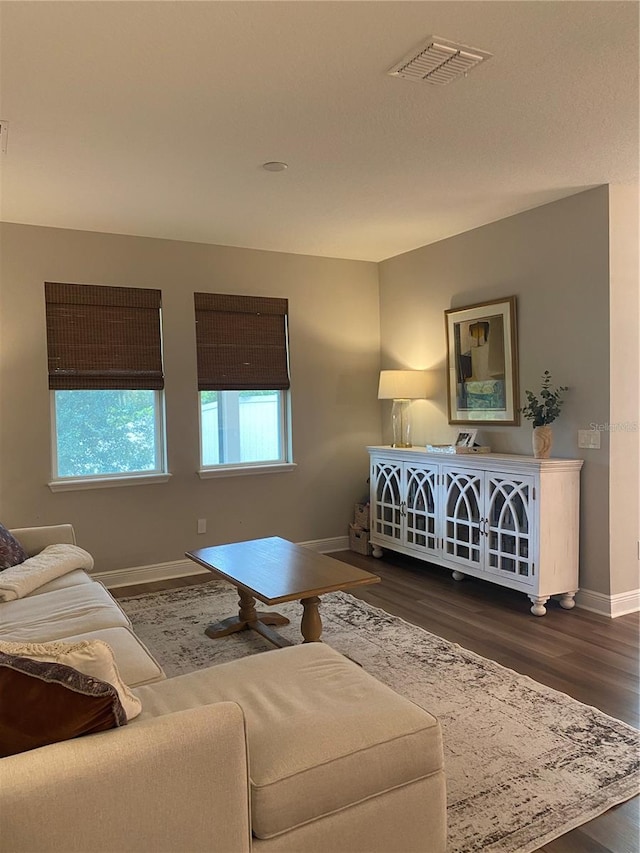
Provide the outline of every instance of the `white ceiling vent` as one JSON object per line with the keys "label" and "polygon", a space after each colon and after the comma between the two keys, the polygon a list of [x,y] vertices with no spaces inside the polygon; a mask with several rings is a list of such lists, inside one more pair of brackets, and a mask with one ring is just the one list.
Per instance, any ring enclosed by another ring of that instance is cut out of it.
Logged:
{"label": "white ceiling vent", "polygon": [[492,56],[490,53],[442,39],[436,36],[430,36],[424,43],[407,55],[387,72],[390,75],[416,81],[422,80],[437,85],[444,85],[462,76],[466,76],[467,72]]}

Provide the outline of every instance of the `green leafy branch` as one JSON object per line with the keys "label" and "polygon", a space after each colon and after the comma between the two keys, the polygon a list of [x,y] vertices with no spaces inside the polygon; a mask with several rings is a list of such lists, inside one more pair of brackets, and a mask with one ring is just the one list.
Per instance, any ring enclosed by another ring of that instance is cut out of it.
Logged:
{"label": "green leafy branch", "polygon": [[568,390],[568,386],[551,387],[551,373],[545,369],[542,379],[541,389],[539,397],[529,390],[524,391],[528,402],[524,407],[520,409],[525,418],[533,422],[533,427],[544,426],[552,423],[559,417],[562,406],[564,402],[562,394]]}

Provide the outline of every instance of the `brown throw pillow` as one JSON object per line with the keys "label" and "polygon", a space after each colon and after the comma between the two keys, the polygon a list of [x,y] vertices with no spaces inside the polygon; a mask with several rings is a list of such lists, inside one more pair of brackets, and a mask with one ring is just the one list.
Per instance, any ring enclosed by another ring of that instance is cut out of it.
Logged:
{"label": "brown throw pillow", "polygon": [[0,571],[18,565],[26,560],[28,556],[19,542],[10,532],[7,528],[0,524]]}
{"label": "brown throw pillow", "polygon": [[102,640],[96,639],[71,642],[59,640],[42,643],[19,643],[0,639],[0,652],[22,658],[29,658],[50,663],[62,664],[94,679],[110,684],[115,687],[128,721],[141,713],[142,705],[139,699],[121,679],[111,647]]}
{"label": "brown throw pillow", "polygon": [[0,757],[5,757],[49,744],[125,725],[126,717],[115,688],[107,683],[83,674],[66,665],[39,661],[14,655],[0,653]]}

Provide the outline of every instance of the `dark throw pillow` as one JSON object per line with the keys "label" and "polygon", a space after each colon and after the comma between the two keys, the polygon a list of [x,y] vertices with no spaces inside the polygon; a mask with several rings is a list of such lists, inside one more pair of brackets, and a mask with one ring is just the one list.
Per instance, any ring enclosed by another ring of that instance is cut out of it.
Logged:
{"label": "dark throw pillow", "polygon": [[0,757],[5,757],[53,743],[125,725],[127,719],[115,687],[103,681],[84,675],[71,667],[62,664],[45,662],[0,652]]}
{"label": "dark throw pillow", "polygon": [[21,563],[28,559],[28,556],[19,542],[10,532],[7,528],[0,524],[0,571],[12,567]]}

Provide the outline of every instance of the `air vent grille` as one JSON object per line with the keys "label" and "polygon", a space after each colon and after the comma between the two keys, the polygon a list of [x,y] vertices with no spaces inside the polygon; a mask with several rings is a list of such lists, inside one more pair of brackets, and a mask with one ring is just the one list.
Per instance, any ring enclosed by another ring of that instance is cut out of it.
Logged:
{"label": "air vent grille", "polygon": [[434,36],[430,36],[418,49],[411,52],[387,72],[389,75],[415,81],[424,81],[436,85],[445,85],[460,77],[465,75],[472,69],[493,55],[489,53]]}

